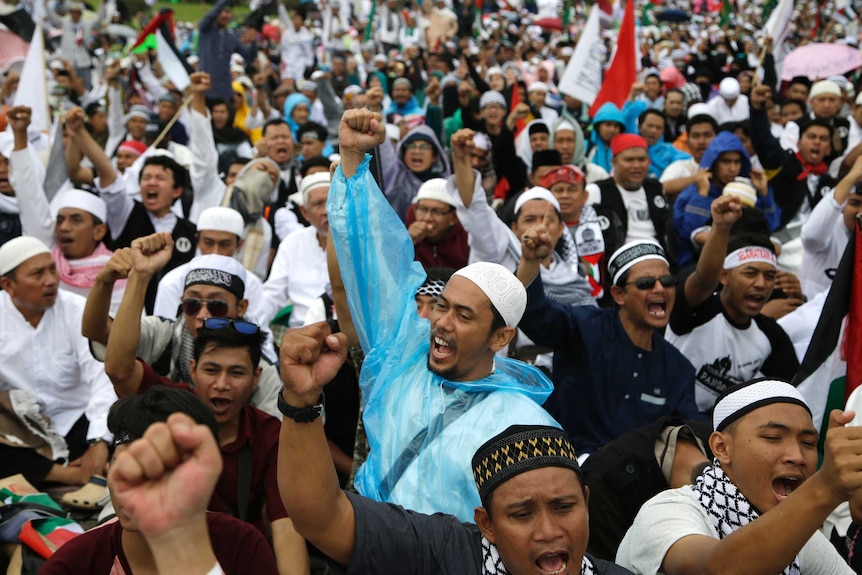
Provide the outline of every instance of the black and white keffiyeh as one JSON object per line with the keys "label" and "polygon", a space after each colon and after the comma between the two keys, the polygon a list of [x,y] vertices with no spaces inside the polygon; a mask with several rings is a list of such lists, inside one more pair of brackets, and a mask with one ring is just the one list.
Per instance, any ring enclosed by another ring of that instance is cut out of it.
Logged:
{"label": "black and white keffiyeh", "polygon": [[[708,467],[702,472],[692,490],[701,505],[705,509],[721,540],[725,537],[758,518],[759,513],[726,475],[716,458],[712,466]],[[798,555],[782,573],[786,575],[800,575],[800,568]]]}
{"label": "black and white keffiyeh", "polygon": [[[508,572],[503,562],[495,545],[482,536],[481,539],[483,560],[482,565],[482,575],[507,575]],[[591,561],[584,555],[582,562],[580,572],[581,575],[596,575],[596,571]]]}

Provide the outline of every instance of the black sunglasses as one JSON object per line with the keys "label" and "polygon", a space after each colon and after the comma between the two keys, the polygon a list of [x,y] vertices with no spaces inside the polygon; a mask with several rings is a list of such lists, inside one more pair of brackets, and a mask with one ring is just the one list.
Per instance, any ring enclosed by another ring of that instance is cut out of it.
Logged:
{"label": "black sunglasses", "polygon": [[191,316],[196,316],[205,304],[208,311],[214,317],[223,317],[227,315],[229,310],[229,305],[226,301],[213,299],[189,298],[182,299],[182,309],[184,314]]}
{"label": "black sunglasses", "polygon": [[238,333],[245,335],[254,335],[259,333],[260,329],[258,325],[247,321],[230,319],[222,317],[213,317],[209,318],[205,318],[203,324],[204,328],[215,330],[221,330],[231,328]]}
{"label": "black sunglasses", "polygon": [[669,288],[676,287],[677,283],[677,279],[676,276],[668,274],[658,278],[652,277],[645,277],[637,278],[636,280],[628,282],[625,285],[635,284],[636,288],[640,290],[645,291],[653,289],[657,280],[665,288]]}

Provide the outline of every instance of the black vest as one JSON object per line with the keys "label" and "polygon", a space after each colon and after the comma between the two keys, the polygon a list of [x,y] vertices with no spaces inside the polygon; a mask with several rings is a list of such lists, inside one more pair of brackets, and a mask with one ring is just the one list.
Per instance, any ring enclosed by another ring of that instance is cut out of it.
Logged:
{"label": "black vest", "polygon": [[[165,274],[173,269],[190,261],[195,256],[196,238],[196,228],[194,224],[183,218],[178,217],[176,224],[171,233],[174,243],[173,254],[167,265],[157,274],[153,277],[147,289],[146,304],[147,314],[152,314],[158,283]],[[125,226],[119,236],[111,242],[110,249],[115,250],[130,246],[133,240],[156,233],[145,207],[139,202],[135,201],[134,207]]]}
{"label": "black vest", "polygon": [[781,210],[781,216],[779,229],[784,228],[796,215],[803,203],[807,201],[810,209],[814,208],[824,195],[828,193],[837,185],[837,181],[827,173],[820,176],[814,192],[809,191],[807,177],[801,180],[797,179],[803,170],[802,164],[791,150],[785,150],[789,157],[783,168],[771,179],[769,183],[773,190],[775,202]]}
{"label": "black vest", "polygon": [[[656,239],[667,252],[667,244],[666,239],[668,231],[668,226],[671,220],[669,203],[664,193],[662,184],[654,180],[645,180],[642,185],[645,191],[650,218],[655,228],[657,235]],[[601,192],[601,205],[611,209],[619,217],[625,236],[628,228],[628,214],[620,191],[614,179],[609,178],[596,183]]]}
{"label": "black vest", "polygon": [[1,245],[14,238],[22,235],[22,228],[19,216],[16,214],[0,212],[0,245]]}

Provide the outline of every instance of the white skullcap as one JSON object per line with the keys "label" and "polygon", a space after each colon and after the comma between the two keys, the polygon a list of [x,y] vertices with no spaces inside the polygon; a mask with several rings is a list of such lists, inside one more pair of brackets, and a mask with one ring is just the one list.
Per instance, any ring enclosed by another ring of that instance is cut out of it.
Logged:
{"label": "white skullcap", "polygon": [[548,87],[546,83],[539,81],[535,81],[530,84],[528,90],[528,94],[533,92],[538,91],[548,92]]}
{"label": "white skullcap", "polygon": [[749,179],[745,178],[736,178],[735,180],[726,184],[722,191],[722,195],[730,195],[738,197],[743,205],[751,208],[755,207],[757,200],[757,192],[751,184]]}
{"label": "white skullcap", "polygon": [[561,50],[561,56],[564,57],[568,57],[572,56],[574,49],[570,46],[564,46]]}
{"label": "white skullcap", "polygon": [[444,203],[453,207],[457,207],[453,199],[447,191],[447,180],[443,178],[432,178],[422,184],[413,200],[414,204],[423,199],[438,201]]}
{"label": "white skullcap", "polygon": [[460,276],[469,280],[479,287],[488,298],[495,309],[502,317],[508,327],[516,327],[522,317],[526,306],[527,297],[525,288],[515,275],[500,264],[488,262],[477,262],[455,272],[453,276]]}
{"label": "white skullcap", "polygon": [[148,121],[150,120],[150,113],[148,108],[142,105],[133,105],[130,109],[128,113],[124,117],[124,123],[128,122],[132,118],[138,117]]}
{"label": "white skullcap", "polygon": [[706,103],[698,102],[691,105],[688,109],[687,114],[687,118],[690,119],[698,115],[707,115],[711,117],[710,110]]}
{"label": "white skullcap", "polygon": [[490,79],[490,77],[494,75],[498,75],[503,76],[504,74],[502,68],[498,66],[491,66],[493,67],[489,67],[486,73],[486,77]]}
{"label": "white skullcap", "polygon": [[199,62],[201,60],[198,56],[193,54],[189,56],[186,60],[189,65],[193,66]]}
{"label": "white skullcap", "polygon": [[241,301],[244,297],[247,275],[246,270],[240,262],[232,257],[216,254],[209,254],[196,257],[189,262],[183,288],[193,285],[211,285],[223,288],[237,296]]}
{"label": "white skullcap", "polygon": [[487,151],[490,149],[490,140],[487,135],[481,132],[476,132],[473,137],[473,143],[475,148],[480,150]]}
{"label": "white skullcap", "polygon": [[811,410],[796,387],[784,381],[763,378],[732,386],[724,391],[718,398],[715,404],[713,412],[713,427],[715,431],[722,431],[729,425],[747,414],[763,406],[778,403],[789,403],[803,406],[811,415]]}
{"label": "white skullcap", "polygon": [[84,210],[97,218],[102,222],[106,222],[107,214],[107,207],[105,201],[97,195],[78,189],[73,189],[65,192],[61,196],[56,207],[58,211],[64,208],[72,208]]}
{"label": "white skullcap", "polygon": [[544,200],[552,204],[558,212],[561,209],[558,201],[548,189],[542,187],[536,186],[524,192],[518,197],[515,203],[514,210],[516,217],[522,207],[526,202],[534,200]]}
{"label": "white skullcap", "polygon": [[245,224],[241,214],[232,208],[217,206],[205,209],[201,214],[198,220],[197,229],[200,231],[204,230],[225,232],[234,234],[241,238],[243,237]]}
{"label": "white skullcap", "polygon": [[359,85],[351,84],[346,87],[343,92],[344,96],[351,94],[355,96],[364,92],[363,88]]}
{"label": "white skullcap", "polygon": [[722,98],[731,100],[739,97],[741,90],[739,82],[734,78],[729,77],[722,80],[719,85],[719,94]]}
{"label": "white skullcap", "polygon": [[242,55],[239,54],[235,52],[231,54],[230,61],[231,65],[244,65],[245,61],[245,60]]}
{"label": "white skullcap", "polygon": [[[856,105],[862,105],[862,93],[860,93],[857,97],[856,95],[855,104]],[[0,153],[2,153],[2,149],[0,149]]]}
{"label": "white skullcap", "polygon": [[4,276],[31,258],[41,254],[50,254],[50,249],[41,241],[35,237],[27,236],[20,236],[8,241],[0,247],[0,276]]}
{"label": "white skullcap", "polygon": [[656,242],[651,240],[636,240],[626,244],[615,251],[608,260],[608,271],[612,279],[612,283],[616,284],[621,276],[633,266],[644,261],[653,260],[660,260],[669,265],[668,261],[663,248]]}
{"label": "white skullcap", "polygon": [[331,183],[331,180],[329,172],[320,172],[303,177],[300,184],[300,191],[302,199],[302,204],[307,207],[309,193],[315,189],[323,187],[329,187]]}
{"label": "white skullcap", "polygon": [[230,69],[229,69],[231,73],[235,73],[244,74],[245,70],[243,66],[241,65],[235,64],[230,66]]}
{"label": "white skullcap", "polygon": [[401,136],[400,129],[398,125],[391,123],[385,123],[386,136],[391,140],[399,140]]}
{"label": "white skullcap", "polygon": [[504,96],[498,91],[490,90],[491,91],[484,92],[480,98],[480,109],[481,109],[491,104],[498,104],[506,109],[507,104]]}
{"label": "white skullcap", "polygon": [[833,95],[840,98],[842,94],[841,88],[835,82],[828,80],[823,80],[813,84],[809,94],[809,101],[820,95]]}
{"label": "white skullcap", "polygon": [[381,54],[378,54],[373,57],[372,61],[375,63],[387,63],[388,59],[385,55]]}
{"label": "white skullcap", "polygon": [[570,122],[566,120],[558,122],[554,130],[554,135],[561,131],[570,131],[575,132],[574,125]]}
{"label": "white skullcap", "polygon": [[831,75],[826,79],[833,82],[841,88],[844,89],[848,84],[847,78],[841,75]]}

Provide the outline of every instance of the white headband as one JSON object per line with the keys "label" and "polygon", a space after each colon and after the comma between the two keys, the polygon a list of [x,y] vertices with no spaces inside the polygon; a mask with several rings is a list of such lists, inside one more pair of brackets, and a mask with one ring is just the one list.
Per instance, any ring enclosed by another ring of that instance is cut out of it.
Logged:
{"label": "white headband", "polygon": [[747,246],[738,249],[726,256],[723,265],[724,269],[732,269],[750,263],[765,263],[776,267],[777,259],[773,252],[767,248],[759,246]]}

